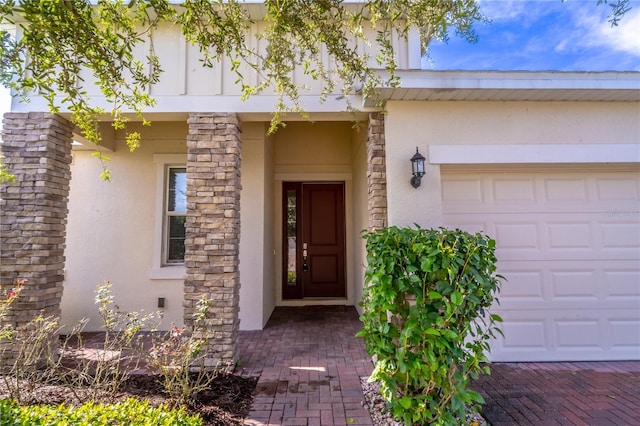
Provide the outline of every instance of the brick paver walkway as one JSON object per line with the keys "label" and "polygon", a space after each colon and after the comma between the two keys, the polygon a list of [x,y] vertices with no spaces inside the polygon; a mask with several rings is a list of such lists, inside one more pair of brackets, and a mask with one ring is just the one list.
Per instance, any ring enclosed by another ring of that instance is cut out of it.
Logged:
{"label": "brick paver walkway", "polygon": [[277,308],[263,331],[241,331],[239,338],[240,374],[260,375],[256,389],[254,403],[245,424],[252,425],[372,425],[368,411],[361,405],[364,400],[359,377],[370,375],[373,367],[370,357],[366,354],[362,340],[354,337],[361,327],[357,313],[353,307],[307,307],[303,308]]}
{"label": "brick paver walkway", "polygon": [[[369,413],[362,406],[363,396],[359,381],[359,376],[369,376],[373,367],[361,340],[353,337],[361,327],[354,307],[308,307],[304,308],[277,308],[263,331],[241,331],[239,337],[241,367],[237,369],[240,374],[260,376],[256,390],[254,403],[245,425],[333,425],[372,424]],[[493,426],[518,425],[550,426],[555,425],[609,425],[640,426],[640,362],[519,363],[496,363],[491,366],[492,374],[481,378],[472,385],[486,397],[482,413]]]}

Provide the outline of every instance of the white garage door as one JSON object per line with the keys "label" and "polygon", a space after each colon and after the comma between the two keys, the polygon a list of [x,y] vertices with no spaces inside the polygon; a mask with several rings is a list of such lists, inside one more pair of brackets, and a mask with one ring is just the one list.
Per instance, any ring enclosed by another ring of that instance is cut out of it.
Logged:
{"label": "white garage door", "polygon": [[553,168],[539,171],[531,168],[511,169],[476,170],[442,167],[443,220],[446,227],[458,227],[471,231],[483,231],[496,239],[499,272],[507,278],[499,296],[500,304],[492,309],[505,319],[501,327],[506,337],[493,342],[491,358],[496,361],[624,360],[640,358],[640,173],[637,169],[617,170],[597,168],[590,171]]}

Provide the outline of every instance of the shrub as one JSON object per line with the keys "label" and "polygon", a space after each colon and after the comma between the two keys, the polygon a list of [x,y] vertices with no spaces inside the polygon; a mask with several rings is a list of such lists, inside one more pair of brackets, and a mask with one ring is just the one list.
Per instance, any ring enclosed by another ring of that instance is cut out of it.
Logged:
{"label": "shrub", "polygon": [[115,302],[110,281],[104,281],[96,290],[95,303],[98,307],[98,312],[102,322],[101,326],[104,331],[104,341],[99,349],[86,349],[82,333],[87,320],[82,320],[72,329],[70,334],[60,343],[61,355],[74,362],[70,368],[56,369],[55,373],[71,390],[87,389],[89,392],[74,392],[77,399],[83,402],[94,401],[106,394],[112,394],[118,391],[133,370],[145,361],[143,355],[147,355],[144,346],[145,329],[155,329],[161,318],[160,313],[147,313],[143,311],[123,312]]}
{"label": "shrub", "polygon": [[121,403],[113,404],[98,404],[90,403],[78,406],[60,405],[56,406],[44,405],[22,406],[12,400],[0,400],[0,424],[9,424],[19,426],[82,425],[103,426],[202,426],[202,421],[200,417],[188,414],[183,410],[169,410],[166,406],[152,407],[148,401],[140,401],[133,399],[128,399]]}
{"label": "shrub", "polygon": [[368,353],[375,358],[375,368],[370,380],[380,382],[383,395],[387,400],[394,416],[403,420],[406,424],[450,424],[463,423],[467,406],[485,402],[478,393],[468,389],[469,379],[489,371],[486,355],[489,350],[489,340],[498,329],[496,323],[502,321],[498,315],[489,315],[487,311],[499,289],[500,276],[496,274],[495,241],[479,233],[474,235],[458,230],[434,229],[416,229],[392,227],[365,233],[367,252],[366,286],[361,306],[365,309],[362,317],[363,329],[357,334],[364,339]]}
{"label": "shrub", "polygon": [[197,393],[208,388],[223,366],[213,368],[207,367],[207,352],[210,348],[209,336],[212,334],[207,321],[211,302],[206,295],[202,295],[197,302],[193,317],[193,325],[189,331],[174,325],[168,333],[152,333],[153,346],[146,356],[148,357],[147,361],[160,373],[165,391],[175,405],[189,404]]}
{"label": "shrub", "polygon": [[[161,313],[123,312],[117,304],[111,290],[111,283],[107,281],[97,287],[95,300],[102,322],[104,340],[100,348],[86,348],[82,333],[87,320],[79,321],[63,339],[59,339],[60,326],[57,318],[39,315],[19,327],[5,320],[20,294],[26,280],[21,279],[16,282],[17,286],[6,292],[6,297],[0,296],[0,358],[9,360],[0,365],[0,379],[10,398],[20,403],[30,403],[37,394],[37,389],[53,382],[66,384],[78,402],[94,401],[116,393],[140,364],[154,367],[161,376],[164,387],[172,406],[190,404],[197,393],[208,388],[221,370],[231,368],[232,364],[209,365],[210,345],[209,338],[213,333],[209,317],[211,301],[204,294],[198,301],[193,316],[193,324],[188,330],[174,326],[167,332],[155,330],[161,317]],[[144,343],[149,337],[154,345],[149,349]]]}

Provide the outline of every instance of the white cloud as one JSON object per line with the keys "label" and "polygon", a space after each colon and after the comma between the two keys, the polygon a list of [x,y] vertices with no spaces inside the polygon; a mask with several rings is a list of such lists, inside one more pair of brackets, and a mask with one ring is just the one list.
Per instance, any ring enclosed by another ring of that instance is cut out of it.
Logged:
{"label": "white cloud", "polygon": [[599,40],[606,46],[618,51],[634,55],[640,57],[640,3],[636,8],[627,13],[622,19],[617,27],[612,27],[608,22],[604,25],[601,25],[599,29]]}
{"label": "white cloud", "polygon": [[521,1],[516,0],[494,1],[496,0],[487,1],[479,0],[480,9],[482,13],[494,22],[501,21],[511,21],[520,17],[526,9],[525,3]]}
{"label": "white cloud", "polygon": [[612,27],[607,15],[609,11],[606,7],[595,11],[589,7],[581,7],[573,9],[573,30],[567,33],[565,38],[557,44],[556,50],[562,51],[570,44],[576,47],[607,49],[640,57],[640,2],[633,2],[634,7],[623,17],[618,26]]}

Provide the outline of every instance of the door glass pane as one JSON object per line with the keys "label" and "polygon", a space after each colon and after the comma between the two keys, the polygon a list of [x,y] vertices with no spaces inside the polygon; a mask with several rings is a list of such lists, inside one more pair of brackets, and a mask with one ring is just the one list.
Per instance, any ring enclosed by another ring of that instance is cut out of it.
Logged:
{"label": "door glass pane", "polygon": [[168,172],[168,211],[175,212],[186,213],[186,168],[179,168],[171,167]]}
{"label": "door glass pane", "polygon": [[287,240],[288,244],[287,257],[287,285],[295,287],[297,279],[296,264],[297,242],[297,199],[295,190],[287,190]]}

